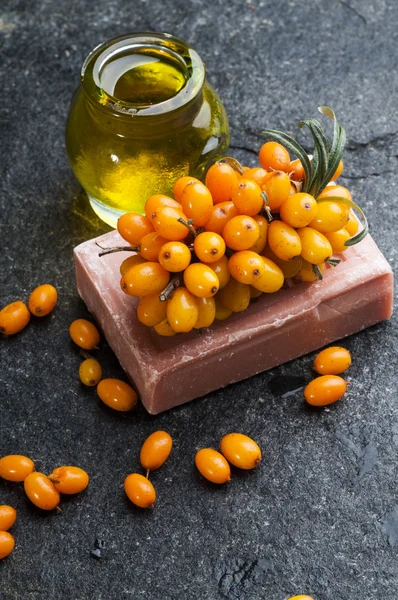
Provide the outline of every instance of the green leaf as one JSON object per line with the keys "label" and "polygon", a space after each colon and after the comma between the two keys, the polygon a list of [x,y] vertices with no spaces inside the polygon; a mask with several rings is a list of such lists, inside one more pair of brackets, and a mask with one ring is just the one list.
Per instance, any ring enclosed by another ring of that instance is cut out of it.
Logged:
{"label": "green leaf", "polygon": [[265,129],[262,134],[273,139],[279,143],[283,144],[286,148],[288,150],[296,156],[300,160],[303,165],[305,173],[306,181],[310,181],[311,177],[311,164],[307,154],[303,147],[291,136],[277,130]]}
{"label": "green leaf", "polygon": [[338,123],[334,112],[330,107],[322,106],[317,108],[320,112],[334,121],[334,127],[333,140],[328,159],[328,167],[318,186],[317,193],[319,195],[331,180],[338,166],[342,156],[346,140],[346,133],[343,127],[341,127]]}
{"label": "green leaf", "polygon": [[364,239],[368,233],[369,229],[367,220],[365,215],[361,208],[351,200],[342,197],[336,196],[330,196],[323,198],[318,198],[317,201],[319,203],[329,201],[335,202],[342,203],[357,211],[362,217],[364,222],[362,231],[361,231],[353,237],[346,241],[344,245],[347,246],[351,246],[355,245]]}
{"label": "green leaf", "polygon": [[329,143],[326,137],[321,123],[316,119],[307,119],[299,123],[299,127],[307,126],[311,133],[314,143],[314,150],[315,164],[313,158],[312,165],[312,178],[308,187],[311,194],[316,197],[319,184],[323,179],[328,167],[328,159]]}

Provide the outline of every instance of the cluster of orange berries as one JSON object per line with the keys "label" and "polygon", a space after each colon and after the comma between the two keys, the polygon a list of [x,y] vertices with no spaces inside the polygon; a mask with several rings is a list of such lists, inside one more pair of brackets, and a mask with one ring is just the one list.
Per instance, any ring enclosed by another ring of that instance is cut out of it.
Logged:
{"label": "cluster of orange berries", "polygon": [[38,317],[42,317],[46,316],[52,312],[56,305],[58,296],[56,288],[50,284],[43,284],[34,289],[30,295],[28,302],[28,306],[23,302],[19,300],[11,303],[3,308],[0,312],[0,333],[7,335],[13,335],[25,328],[28,324],[32,315]]}
{"label": "cluster of orange berries", "polygon": [[351,354],[347,349],[337,346],[333,346],[325,349],[318,354],[315,359],[313,365],[314,369],[320,376],[313,379],[304,389],[304,396],[307,403],[313,406],[326,406],[335,402],[341,398],[345,393],[347,388],[347,382],[339,375],[349,368],[352,362]]}
{"label": "cluster of orange berries", "polygon": [[[253,168],[242,167],[230,158],[216,163],[207,172],[205,185],[195,178],[187,176],[177,180],[173,189],[174,198],[159,194],[150,196],[145,205],[145,216],[137,213],[126,213],[118,220],[118,232],[131,246],[124,248],[137,253],[121,263],[121,287],[126,294],[140,298],[137,310],[138,320],[164,336],[209,327],[215,319],[222,320],[247,308],[251,300],[265,293],[277,292],[286,280],[294,277],[302,281],[313,281],[321,277],[327,263],[336,264],[332,256],[345,250],[345,243],[358,231],[358,220],[343,199],[351,201],[350,192],[344,187],[330,184],[317,198],[299,191],[305,177],[300,160],[291,161],[287,151],[280,143],[268,142],[261,147],[259,158],[261,166]],[[122,248],[104,249],[101,255],[124,249]],[[342,161],[333,179],[341,174],[343,167]],[[333,200],[337,195],[343,202]]]}
{"label": "cluster of orange berries", "polygon": [[[0,458],[0,477],[10,482],[23,482],[25,492],[30,501],[40,509],[47,510],[59,509],[60,494],[72,495],[82,491],[89,485],[89,475],[82,469],[75,466],[62,466],[54,469],[51,474],[47,476],[43,473],[37,472],[33,461],[28,457],[21,455],[7,455]],[[2,505],[0,509],[0,559],[4,558],[10,554],[14,548],[15,539],[7,530],[14,524],[17,515],[15,510],[12,506]]]}

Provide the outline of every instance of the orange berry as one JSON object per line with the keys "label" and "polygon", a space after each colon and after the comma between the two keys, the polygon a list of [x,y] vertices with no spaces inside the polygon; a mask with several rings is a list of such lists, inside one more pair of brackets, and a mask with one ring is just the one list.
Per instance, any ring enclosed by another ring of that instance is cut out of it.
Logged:
{"label": "orange berry", "polygon": [[261,196],[262,191],[259,185],[253,181],[244,179],[242,178],[236,186],[232,195],[232,201],[240,214],[248,216],[254,216],[261,211],[264,205],[264,200]]}
{"label": "orange berry", "polygon": [[321,351],[315,358],[313,366],[316,372],[322,375],[338,375],[348,369],[352,363],[351,354],[347,349],[337,346],[332,346]]}
{"label": "orange berry", "polygon": [[318,197],[318,199],[334,196],[332,197],[341,197],[352,201],[352,196],[348,189],[342,186],[336,185],[328,185],[321,193]]}
{"label": "orange berry", "polygon": [[225,308],[233,312],[243,312],[249,306],[250,300],[250,286],[240,282],[231,277],[226,286],[219,292],[217,300]]}
{"label": "orange berry", "polygon": [[261,188],[266,194],[267,198],[267,202],[266,203],[272,212],[278,212],[281,206],[290,195],[291,185],[289,176],[284,171],[278,170],[280,171],[273,171],[267,174],[262,183]]}
{"label": "orange berry", "polygon": [[159,324],[154,326],[154,330],[160,335],[164,337],[171,337],[175,335],[176,335],[176,331],[173,330],[167,319],[166,319],[160,323]]}
{"label": "orange berry", "polygon": [[219,298],[217,297],[215,298],[216,308],[215,319],[218,320],[225,320],[231,316],[232,315],[232,311],[221,304]]}
{"label": "orange berry", "polygon": [[335,402],[343,396],[346,391],[347,383],[344,379],[336,375],[323,375],[316,378],[309,383],[304,390],[304,396],[308,404],[315,406],[325,406]]}
{"label": "orange berry", "polygon": [[128,384],[121,380],[113,378],[108,378],[100,381],[97,387],[97,393],[101,400],[109,407],[122,412],[131,411],[136,405],[138,400],[136,391]]}
{"label": "orange berry", "polygon": [[16,510],[12,507],[7,505],[0,505],[0,531],[8,531],[16,521],[17,514]]}
{"label": "orange berry", "polygon": [[222,454],[210,448],[203,448],[196,453],[195,460],[195,464],[202,476],[213,483],[220,484],[228,482],[231,478],[230,466]]}
{"label": "orange berry", "polygon": [[141,508],[149,508],[155,503],[156,497],[156,492],[151,482],[147,478],[140,474],[136,473],[132,473],[125,478],[124,485],[125,493],[132,503]]}
{"label": "orange berry", "polygon": [[250,296],[251,300],[255,299],[262,295],[263,292],[262,291],[257,289],[253,286],[250,286]]}
{"label": "orange berry", "polygon": [[187,222],[187,216],[182,211],[172,207],[164,206],[159,206],[154,212],[152,218],[152,222],[155,229],[160,235],[168,240],[179,241],[187,237],[189,231],[187,227],[178,220],[182,219]]}
{"label": "orange berry", "polygon": [[177,241],[175,242],[171,241],[164,244],[160,250],[159,253],[158,259],[163,268],[170,272],[177,272],[184,271],[191,261],[192,256],[190,251],[186,244]]}
{"label": "orange berry", "polygon": [[268,244],[272,251],[282,260],[287,261],[301,255],[302,247],[300,237],[294,228],[281,221],[274,220],[270,224],[268,230]]}
{"label": "orange berry", "polygon": [[146,262],[147,261],[138,254],[133,254],[135,255],[130,256],[123,261],[120,266],[120,273],[122,276],[126,273],[128,269],[138,264],[141,264]]}
{"label": "orange berry", "polygon": [[342,160],[340,160],[339,164],[332,178],[332,181],[335,181],[342,173],[344,169],[344,164]]}
{"label": "orange berry", "polygon": [[216,274],[219,281],[219,290],[226,286],[230,278],[230,273],[228,265],[228,259],[225,255],[220,259],[210,265],[212,269]]}
{"label": "orange berry", "polygon": [[95,325],[87,320],[83,319],[75,319],[71,324],[69,328],[69,332],[70,336],[75,343],[80,347],[86,350],[91,350],[99,346],[100,339],[100,335]]}
{"label": "orange berry", "polygon": [[24,490],[30,501],[36,506],[44,510],[52,510],[56,508],[60,501],[60,495],[50,480],[45,474],[38,472],[33,472],[26,477],[24,481]]}
{"label": "orange berry", "polygon": [[140,461],[143,468],[150,471],[155,470],[161,467],[170,455],[172,448],[172,438],[168,432],[160,430],[154,432],[147,438],[142,446],[140,454]]}
{"label": "orange berry", "polygon": [[229,220],[238,215],[238,211],[232,201],[226,202],[221,202],[213,206],[211,215],[205,227],[206,231],[217,233],[221,235],[226,224]]}
{"label": "orange berry", "polygon": [[227,222],[223,231],[223,237],[227,246],[234,250],[246,250],[252,247],[257,241],[260,235],[258,223],[251,217],[242,215],[238,215]]}
{"label": "orange berry", "polygon": [[27,476],[34,471],[35,465],[31,459],[22,455],[9,455],[1,457],[0,461],[0,477],[8,481],[17,482],[23,482]]}
{"label": "orange berry", "polygon": [[174,196],[178,202],[181,202],[182,195],[183,191],[188,184],[195,183],[200,183],[199,179],[189,176],[183,176],[176,180],[176,181],[173,188],[173,192]]}
{"label": "orange berry", "polygon": [[270,141],[265,143],[261,148],[259,154],[259,160],[262,167],[268,171],[272,169],[275,170],[279,170],[289,172],[290,166],[290,157],[288,151],[280,144],[274,141]]}
{"label": "orange berry", "polygon": [[219,288],[219,280],[213,269],[208,265],[201,263],[193,263],[188,266],[184,272],[184,281],[185,285],[190,292],[196,296],[207,298],[214,296],[217,292]]}
{"label": "orange berry", "polygon": [[218,261],[225,253],[226,247],[224,239],[219,234],[211,232],[204,232],[195,237],[194,244],[194,252],[199,260],[205,263],[213,263]]}
{"label": "orange berry", "polygon": [[161,236],[156,232],[151,232],[143,237],[140,243],[140,253],[143,259],[150,261],[157,262],[159,253],[162,247],[167,241],[166,239]]}
{"label": "orange berry", "polygon": [[351,237],[345,227],[335,232],[329,233],[324,234],[330,243],[332,247],[333,253],[336,254],[341,253],[347,250],[349,248],[345,244]]}
{"label": "orange berry", "polygon": [[140,322],[146,326],[151,327],[158,325],[167,318],[167,302],[161,302],[159,299],[159,293],[158,292],[141,297],[137,309],[137,317]]}
{"label": "orange berry", "polygon": [[0,333],[7,335],[13,335],[24,329],[29,322],[31,315],[25,304],[21,301],[15,301],[3,308],[0,312]]}
{"label": "orange berry", "polygon": [[284,282],[284,276],[282,271],[278,265],[271,260],[267,258],[262,256],[262,261],[263,259],[265,269],[261,276],[257,279],[253,285],[257,289],[263,292],[268,293],[274,293],[278,291],[282,286]]}
{"label": "orange berry", "polygon": [[287,600],[313,600],[313,598],[307,595],[297,595],[299,596],[292,597]]}
{"label": "orange berry", "polygon": [[241,469],[248,470],[255,468],[260,462],[262,455],[260,448],[254,440],[244,434],[238,433],[231,433],[226,435],[221,439],[220,446],[222,453],[229,463]]}
{"label": "orange berry", "polygon": [[130,245],[135,246],[139,244],[142,238],[145,235],[153,231],[153,226],[146,216],[144,216],[138,213],[130,212],[123,215],[118,219],[117,226],[118,231],[122,238],[130,244]]}
{"label": "orange berry", "polygon": [[252,285],[264,275],[265,271],[264,263],[261,256],[254,252],[248,250],[244,251],[238,251],[231,256],[229,260],[229,269],[232,276],[238,281],[242,283]]}
{"label": "orange berry", "polygon": [[333,255],[333,251],[330,243],[324,235],[311,227],[306,227],[298,229],[297,233],[300,238],[302,246],[301,255],[304,260],[312,264],[319,265],[323,263]]}
{"label": "orange berry", "polygon": [[145,263],[137,265],[129,269],[124,275],[122,279],[122,288],[125,293],[132,296],[144,296],[155,293],[160,293],[165,288],[169,281],[170,277],[170,273],[157,262],[145,262]]}
{"label": "orange berry", "polygon": [[304,168],[300,160],[296,159],[290,163],[289,172],[290,178],[295,181],[304,181],[305,179],[305,173]]}
{"label": "orange berry", "polygon": [[259,254],[263,251],[266,246],[267,242],[268,234],[268,225],[269,225],[267,220],[264,216],[260,215],[255,215],[253,218],[256,222],[259,228],[259,236],[257,240],[253,246],[248,249]]}
{"label": "orange berry", "polygon": [[216,313],[216,305],[215,300],[212,296],[211,298],[196,298],[196,302],[198,310],[198,317],[196,322],[194,326],[195,329],[200,329],[210,327],[214,321]]}
{"label": "orange berry", "polygon": [[349,218],[349,210],[346,205],[332,201],[325,201],[318,203],[316,214],[312,221],[308,225],[322,233],[330,233],[335,232],[345,227]]}
{"label": "orange berry", "polygon": [[100,363],[96,360],[92,358],[88,358],[82,362],[79,368],[79,377],[81,382],[85,385],[91,387],[97,385],[101,379],[102,375],[102,369]]}
{"label": "orange berry", "polygon": [[231,201],[231,200],[234,189],[238,182],[238,173],[229,165],[226,163],[218,162],[211,166],[206,175],[206,185],[212,196],[214,204]]}
{"label": "orange berry", "polygon": [[150,196],[147,200],[145,204],[145,210],[147,219],[152,223],[152,216],[158,207],[163,206],[171,207],[180,210],[182,210],[181,204],[172,198],[161,194],[155,194]]}
{"label": "orange berry", "polygon": [[15,545],[15,541],[13,536],[7,531],[0,531],[0,560],[6,558],[13,550]]}
{"label": "orange berry", "polygon": [[198,319],[198,309],[195,296],[190,291],[184,287],[180,287],[174,290],[172,298],[167,303],[167,320],[171,327],[176,332],[182,332],[187,333],[193,329]]}
{"label": "orange berry", "polygon": [[62,466],[53,470],[51,474],[48,477],[53,484],[56,490],[61,493],[67,495],[76,494],[86,489],[89,483],[89,475],[82,469],[75,466]]}
{"label": "orange berry", "polygon": [[305,227],[316,217],[318,206],[314,197],[306,193],[295,193],[287,198],[280,208],[280,216],[284,223],[295,228]]}
{"label": "orange berry", "polygon": [[358,231],[359,227],[359,223],[357,218],[352,210],[350,210],[349,213],[349,218],[345,226],[346,231],[349,233],[350,237],[353,237]]}
{"label": "orange berry", "polygon": [[[302,265],[298,273],[294,276],[299,280],[305,282],[313,282],[319,279],[318,278],[314,270],[314,265],[303,259],[302,260]],[[325,265],[326,264],[322,263],[317,265],[317,266],[320,271],[322,275],[325,270]]]}
{"label": "orange berry", "polygon": [[295,258],[291,259],[287,261],[282,260],[272,252],[271,248],[268,245],[264,250],[262,254],[265,257],[269,259],[278,266],[281,270],[285,279],[290,279],[297,275],[301,268],[303,263],[303,259],[299,256]]}
{"label": "orange berry", "polygon": [[56,288],[50,284],[43,284],[34,289],[29,298],[29,302],[28,304],[30,312],[36,316],[42,317],[47,315],[52,312],[56,305],[58,296]]}
{"label": "orange berry", "polygon": [[255,167],[245,170],[245,171],[243,176],[245,180],[249,180],[253,181],[259,185],[261,188],[261,184],[264,178],[267,174],[266,170],[260,167]]}
{"label": "orange berry", "polygon": [[198,182],[196,183],[189,183],[184,189],[182,195],[181,202],[184,213],[186,214],[188,218],[193,220],[193,225],[197,227],[204,227],[212,215],[213,202],[211,194],[204,184]]}

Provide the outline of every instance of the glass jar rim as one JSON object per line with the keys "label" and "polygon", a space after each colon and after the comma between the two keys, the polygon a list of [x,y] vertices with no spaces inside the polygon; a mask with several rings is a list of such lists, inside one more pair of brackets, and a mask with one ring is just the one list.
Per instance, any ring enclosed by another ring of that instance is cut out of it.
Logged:
{"label": "glass jar rim", "polygon": [[[81,84],[90,101],[98,108],[106,112],[111,112],[119,116],[135,117],[166,116],[185,107],[195,100],[202,89],[205,78],[205,67],[197,52],[182,40],[168,33],[148,32],[133,32],[113,37],[100,44],[91,51],[84,62],[81,71]],[[161,102],[149,105],[139,105],[118,99],[106,93],[101,86],[100,73],[107,61],[111,60],[118,54],[130,49],[151,48],[155,50],[160,50],[174,60],[178,62],[185,72],[186,82],[174,96]]]}

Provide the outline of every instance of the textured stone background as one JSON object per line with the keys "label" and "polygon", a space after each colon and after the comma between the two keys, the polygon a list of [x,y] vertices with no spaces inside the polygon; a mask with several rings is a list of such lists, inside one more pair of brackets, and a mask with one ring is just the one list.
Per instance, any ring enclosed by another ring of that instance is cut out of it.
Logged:
{"label": "textured stone background", "polygon": [[[14,553],[0,564],[0,600],[184,600],[253,599],[281,600],[298,593],[312,594],[316,600],[396,600],[398,580],[398,489],[397,318],[346,340],[354,356],[349,397],[329,410],[309,411],[303,404],[301,392],[281,399],[280,384],[292,376],[311,377],[311,355],[155,418],[141,410],[123,416],[100,406],[94,391],[82,389],[76,377],[80,356],[67,337],[70,320],[87,313],[74,288],[72,249],[76,244],[107,229],[87,210],[83,195],[69,168],[64,149],[64,126],[69,103],[83,58],[100,41],[127,30],[164,30],[188,40],[204,58],[210,78],[225,101],[232,128],[232,154],[249,163],[255,160],[264,125],[295,132],[298,119],[315,115],[318,104],[331,104],[348,132],[345,181],[368,214],[372,233],[394,268],[397,263],[398,106],[398,74],[396,68],[398,5],[396,0],[303,0],[299,1],[143,0],[67,0],[3,0],[0,9],[1,142],[0,251],[0,305],[27,296],[34,286],[48,280],[58,287],[60,302],[52,317],[32,324],[17,337],[0,340],[0,453],[26,453],[46,473],[59,464],[80,464],[93,476],[86,493],[64,502],[62,514],[43,514],[27,503],[21,486],[0,482],[0,503],[12,503],[19,512]],[[192,464],[196,448],[217,444],[223,433],[238,429],[252,435],[264,449],[264,460],[258,471],[234,478],[230,485],[217,490],[199,478]],[[159,497],[155,510],[140,513],[125,500],[122,484],[125,475],[138,467],[139,448],[146,435],[158,427],[170,431],[176,443],[171,460],[152,477]],[[121,376],[121,369],[104,343],[98,354],[106,375]],[[107,544],[100,561],[89,555],[98,536]]]}

